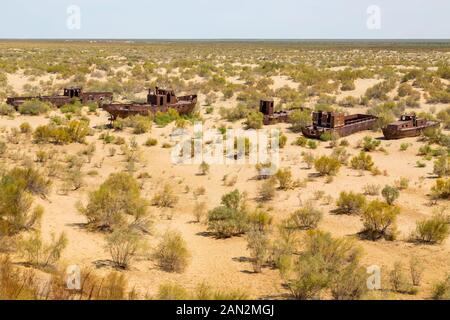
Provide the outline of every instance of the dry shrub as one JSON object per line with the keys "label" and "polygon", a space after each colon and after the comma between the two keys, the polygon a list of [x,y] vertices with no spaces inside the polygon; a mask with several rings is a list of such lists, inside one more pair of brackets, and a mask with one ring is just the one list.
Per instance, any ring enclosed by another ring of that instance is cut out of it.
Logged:
{"label": "dry shrub", "polygon": [[187,267],[189,263],[190,258],[190,254],[185,241],[180,233],[176,231],[168,231],[163,235],[162,239],[156,249],[154,255],[157,260],[159,265],[164,271],[171,272],[176,272],[180,273],[184,271]]}
{"label": "dry shrub", "polygon": [[265,232],[255,228],[249,231],[246,236],[247,240],[247,249],[249,250],[250,256],[252,263],[253,269],[255,273],[260,273],[264,264],[267,260],[269,252],[269,240],[268,236]]}
{"label": "dry shrub", "polygon": [[276,174],[275,176],[277,179],[279,183],[279,188],[282,190],[288,190],[293,188],[293,184],[292,173],[290,168],[285,168],[283,169],[279,169]]}
{"label": "dry shrub", "polygon": [[113,262],[116,268],[124,269],[128,269],[130,265],[132,260],[138,252],[138,250],[142,248],[143,242],[140,238],[140,235],[134,231],[129,229],[117,229],[107,237],[107,248],[110,253]]}
{"label": "dry shrub", "polygon": [[292,268],[284,273],[287,285],[294,297],[301,300],[312,299],[318,299],[328,291],[336,300],[352,300],[361,298],[367,289],[366,284],[366,270],[359,265],[360,249],[354,245],[352,241],[344,238],[333,239],[330,234],[319,231],[309,231],[306,237],[305,250],[300,254]]}
{"label": "dry shrub", "polygon": [[39,291],[35,275],[33,271],[29,270],[24,271],[14,266],[9,257],[8,256],[0,257],[0,300],[36,300],[39,296]]}
{"label": "dry shrub", "polygon": [[127,224],[127,216],[133,217],[132,225],[139,226],[144,232],[148,232],[150,222],[148,212],[148,204],[146,200],[141,197],[139,185],[138,181],[133,177],[127,173],[116,173],[110,175],[106,181],[95,191],[89,193],[89,200],[86,206],[79,204],[78,209],[81,213],[87,217],[89,226],[95,229],[102,230],[113,230],[115,227]]}
{"label": "dry shrub", "polygon": [[157,297],[158,300],[186,300],[190,299],[190,296],[186,289],[179,284],[170,283],[166,283],[159,286]]}
{"label": "dry shrub", "polygon": [[258,195],[260,200],[263,201],[268,201],[272,200],[275,196],[276,192],[276,185],[277,183],[276,179],[272,177],[273,178],[264,181],[258,190]]}
{"label": "dry shrub", "polygon": [[432,298],[435,300],[450,300],[450,276],[447,276],[444,280],[439,282],[434,285],[433,289]]}
{"label": "dry shrub", "polygon": [[438,212],[434,214],[431,218],[418,221],[416,224],[416,229],[412,235],[412,239],[419,242],[431,244],[441,243],[450,235],[449,217],[443,213]]}
{"label": "dry shrub", "polygon": [[67,246],[68,242],[67,238],[63,232],[57,239],[52,233],[52,240],[48,243],[44,243],[41,236],[40,232],[35,232],[27,239],[22,240],[19,245],[21,254],[25,259],[26,263],[38,268],[46,269],[46,268],[54,266],[54,264],[58,262],[61,257],[63,251]]}
{"label": "dry shrub", "polygon": [[356,170],[364,170],[369,171],[373,170],[374,164],[372,157],[368,154],[364,152],[360,152],[360,154],[352,158],[352,159],[350,163],[352,168]]}
{"label": "dry shrub", "polygon": [[203,220],[207,213],[207,203],[205,202],[196,202],[195,207],[194,205],[193,213],[195,220],[195,222],[199,223]]}
{"label": "dry shrub", "polygon": [[246,232],[248,228],[248,216],[246,208],[246,195],[235,190],[227,194],[222,197],[221,206],[215,208],[208,213],[208,230],[213,231],[218,238],[225,238],[240,235]]}
{"label": "dry shrub", "polygon": [[338,172],[340,168],[341,164],[339,160],[333,157],[322,156],[315,160],[314,164],[315,168],[320,175],[323,176],[335,176]]}
{"label": "dry shrub", "polygon": [[345,192],[341,192],[339,198],[336,203],[338,207],[337,212],[344,214],[359,214],[364,208],[366,204],[366,199],[363,194],[359,194],[352,192],[347,192],[343,191]]}
{"label": "dry shrub", "polygon": [[421,261],[416,257],[412,257],[409,262],[409,268],[412,284],[415,286],[420,286],[422,280],[424,269],[424,267]]}
{"label": "dry shrub", "polygon": [[178,197],[170,184],[165,184],[162,189],[158,191],[155,195],[152,200],[152,204],[155,206],[163,208],[170,208],[174,207],[177,203],[179,198]]}
{"label": "dry shrub", "polygon": [[290,215],[289,221],[293,228],[297,228],[302,230],[315,229],[318,225],[323,216],[323,212],[321,210],[314,207],[313,203],[309,201],[305,206],[300,209],[296,210],[295,212]]}
{"label": "dry shrub", "polygon": [[450,199],[450,178],[446,179],[441,179],[437,180],[435,186],[432,187],[431,194],[433,198],[439,199]]}
{"label": "dry shrub", "polygon": [[364,228],[360,234],[374,241],[383,238],[387,240],[394,240],[396,235],[396,225],[395,225],[397,217],[400,212],[399,208],[395,206],[391,206],[383,202],[378,200],[374,200],[369,203],[362,212],[362,217]]}
{"label": "dry shrub", "polygon": [[394,187],[388,185],[383,188],[381,193],[382,195],[385,199],[387,203],[387,204],[392,205],[397,200],[400,195],[400,193],[398,189]]}
{"label": "dry shrub", "polygon": [[417,293],[417,289],[415,288],[408,282],[407,277],[405,273],[403,265],[399,262],[395,262],[393,269],[389,272],[389,281],[391,285],[393,291],[400,293],[412,294],[416,294]]}
{"label": "dry shrub", "polygon": [[31,210],[33,199],[30,192],[42,193],[46,193],[48,183],[39,175],[37,175],[35,171],[26,169],[16,168],[3,176],[0,181],[0,220],[1,232],[5,235],[14,235],[24,230],[29,230],[34,228],[38,224],[43,213],[43,208],[38,206]]}

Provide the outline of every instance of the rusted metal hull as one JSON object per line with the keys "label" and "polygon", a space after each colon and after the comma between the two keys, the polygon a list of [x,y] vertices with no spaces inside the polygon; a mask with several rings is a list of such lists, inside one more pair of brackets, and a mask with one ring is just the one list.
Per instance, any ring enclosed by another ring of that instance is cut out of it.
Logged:
{"label": "rusted metal hull", "polygon": [[141,115],[145,116],[157,114],[155,113],[160,112],[166,112],[170,109],[176,110],[180,115],[184,115],[189,114],[193,111],[197,103],[197,95],[192,95],[190,96],[178,97],[178,101],[173,104],[169,104],[162,106],[153,105],[146,103],[137,103],[121,104],[117,103],[111,104],[103,104],[101,107],[111,115],[111,120],[115,120],[118,118],[124,118],[135,115]]}
{"label": "rusted metal hull", "polygon": [[45,96],[23,97],[8,97],[6,103],[13,106],[17,109],[21,105],[26,102],[32,100],[36,100],[48,103],[53,105],[59,108],[66,104],[73,103],[71,102],[79,101],[82,103],[88,103],[92,102],[97,103],[101,103],[111,101],[113,98],[113,93],[109,92],[83,92],[80,97],[58,96]]}
{"label": "rusted metal hull", "polygon": [[303,135],[309,138],[316,139],[320,139],[323,134],[328,133],[332,134],[336,134],[340,137],[344,137],[362,131],[368,130],[372,130],[375,126],[377,121],[377,117],[369,115],[358,114],[356,115],[346,116],[345,125],[340,127],[331,128],[315,126],[314,125],[302,128]]}
{"label": "rusted metal hull", "polygon": [[416,137],[421,135],[424,131],[425,130],[429,128],[436,128],[436,129],[440,127],[440,123],[435,121],[429,121],[425,124],[426,125],[409,128],[399,128],[395,130],[390,129],[386,127],[382,129],[384,135],[386,139],[390,140],[394,140],[411,137]]}
{"label": "rusted metal hull", "polygon": [[281,123],[287,123],[290,121],[290,117],[291,113],[297,110],[301,110],[302,111],[307,110],[311,110],[307,108],[299,108],[297,109],[285,110],[277,112],[273,112],[272,114],[265,114],[263,118],[263,124],[266,125],[271,125]]}

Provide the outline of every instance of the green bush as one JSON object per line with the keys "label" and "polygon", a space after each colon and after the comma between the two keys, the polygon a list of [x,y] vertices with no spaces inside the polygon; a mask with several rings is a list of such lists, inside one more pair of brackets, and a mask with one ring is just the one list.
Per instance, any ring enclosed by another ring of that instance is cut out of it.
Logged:
{"label": "green bush", "polygon": [[180,233],[175,231],[168,231],[163,235],[162,239],[156,249],[154,255],[158,262],[160,267],[165,271],[170,272],[183,272],[187,267],[189,263],[190,258],[190,254],[185,241]]}
{"label": "green bush", "polygon": [[38,100],[31,100],[25,102],[19,106],[18,110],[20,114],[33,115],[39,115],[45,113],[50,109],[49,105],[45,103]]}
{"label": "green bush", "polygon": [[380,146],[381,142],[382,141],[376,140],[368,136],[367,136],[363,138],[363,139],[361,147],[362,147],[363,151],[370,152],[375,150]]}
{"label": "green bush", "polygon": [[236,190],[227,194],[222,197],[221,206],[215,208],[208,213],[208,230],[212,231],[220,238],[227,238],[245,233],[248,228],[248,215],[246,209],[246,199],[245,195]]}
{"label": "green bush", "polygon": [[23,124],[22,122],[20,126],[19,129],[20,127],[20,132],[25,134],[29,134],[32,133],[32,129],[31,125],[27,122],[23,122]]}
{"label": "green bush", "polygon": [[442,155],[434,162],[434,166],[433,173],[437,175],[438,177],[442,177],[449,176],[450,174],[450,156],[446,155]]}
{"label": "green bush", "polygon": [[413,240],[420,242],[433,244],[436,243],[441,243],[450,235],[449,217],[441,213],[436,213],[431,218],[422,220],[417,222],[415,231],[412,236]]}
{"label": "green bush", "polygon": [[311,152],[303,152],[302,154],[303,162],[305,162],[307,166],[307,169],[311,169],[315,161],[315,157],[313,153]]}
{"label": "green bush", "polygon": [[346,165],[348,161],[349,157],[349,155],[346,150],[345,147],[335,147],[331,155],[333,157],[337,159],[342,165]]}
{"label": "green bush", "polygon": [[136,134],[141,134],[149,132],[151,130],[153,118],[149,116],[135,115],[124,119],[120,119],[120,121],[116,120],[115,125],[114,123],[116,129],[121,129],[124,127],[128,127],[133,129],[133,133]]}
{"label": "green bush", "polygon": [[154,121],[157,125],[163,127],[170,123],[179,119],[181,117],[175,109],[169,109],[168,112],[159,112],[159,111],[155,114]]}
{"label": "green bush", "polygon": [[325,175],[330,176],[335,176],[338,172],[340,168],[341,164],[337,158],[325,156],[322,156],[315,160],[314,165],[319,174],[323,176]]}
{"label": "green bush", "polygon": [[260,273],[262,268],[268,257],[269,251],[269,239],[266,233],[258,229],[252,229],[247,234],[247,248],[249,251],[253,267],[255,273]]}
{"label": "green bush", "polygon": [[275,176],[277,179],[279,183],[279,188],[282,190],[288,190],[292,188],[293,186],[292,172],[291,172],[290,168],[283,168],[278,170]]}
{"label": "green bush", "polygon": [[258,195],[260,200],[263,201],[268,201],[272,200],[275,196],[276,190],[276,186],[277,182],[275,178],[270,178],[272,179],[265,180],[258,190]]}
{"label": "green bush", "polygon": [[291,130],[295,132],[299,132],[302,128],[307,126],[311,124],[312,120],[311,116],[311,112],[308,110],[302,110],[298,109],[291,112],[289,116],[289,121],[291,124]]}
{"label": "green bush", "polygon": [[352,168],[356,170],[363,170],[370,171],[374,168],[374,163],[371,156],[368,154],[364,152],[360,152],[359,155],[356,156],[352,158],[350,163]]}
{"label": "green bush", "polygon": [[307,145],[308,139],[303,136],[301,136],[297,138],[293,143],[294,145],[304,147]]}
{"label": "green bush", "polygon": [[152,205],[163,208],[171,208],[175,206],[178,202],[179,198],[175,193],[171,185],[169,184],[165,184],[154,196],[152,199]]}
{"label": "green bush", "polygon": [[2,175],[0,182],[0,234],[7,235],[14,235],[24,230],[31,230],[38,224],[43,214],[43,208],[38,206],[31,210],[33,199],[31,194],[38,194],[44,196],[48,193],[49,182],[43,178],[36,170],[28,168],[16,168]]}
{"label": "green bush", "polygon": [[10,116],[14,114],[15,110],[15,108],[14,107],[7,104],[0,103],[0,115],[6,116]]}
{"label": "green bush", "polygon": [[282,134],[281,134],[279,138],[279,146],[281,149],[284,148],[287,143],[287,141],[288,139],[286,135]]}
{"label": "green bush", "polygon": [[85,137],[90,133],[90,129],[87,122],[83,121],[73,120],[66,125],[56,125],[52,124],[39,126],[35,129],[33,136],[35,143],[49,143],[58,144],[81,143],[85,143]]}
{"label": "green bush", "polygon": [[381,193],[382,195],[385,199],[387,203],[387,204],[392,205],[397,200],[400,195],[400,193],[398,189],[394,187],[388,185],[383,188]]}
{"label": "green bush", "polygon": [[366,199],[364,195],[363,194],[359,194],[352,192],[347,192],[343,191],[344,192],[341,192],[338,201],[337,199],[338,212],[345,214],[359,214],[364,208],[366,204]]}
{"label": "green bush", "polygon": [[308,140],[307,143],[308,148],[312,149],[314,149],[312,150],[317,149],[318,146],[316,141],[314,140]]}
{"label": "green bush", "polygon": [[186,289],[179,284],[164,284],[160,285],[158,290],[157,297],[158,300],[186,300],[190,298],[190,296]]}
{"label": "green bush", "polygon": [[117,227],[124,226],[127,222],[126,215],[132,216],[134,219],[132,223],[134,226],[138,226],[144,230],[147,230],[149,224],[147,211],[148,205],[147,201],[141,197],[140,192],[139,184],[137,180],[127,173],[116,173],[110,175],[106,181],[102,183],[96,191],[89,193],[88,200],[88,204],[84,207],[80,204],[78,210],[88,219],[88,223],[92,228],[100,230],[112,230]]}
{"label": "green bush", "polygon": [[220,111],[221,116],[227,120],[231,122],[233,122],[246,118],[249,111],[247,107],[244,104],[240,103],[235,107],[233,108],[221,108]]}
{"label": "green bush", "polygon": [[450,178],[446,179],[438,179],[436,182],[435,186],[432,187],[432,197],[436,198],[449,199],[450,199]]}
{"label": "green bush", "polygon": [[61,233],[57,240],[52,234],[52,239],[50,243],[44,243],[39,232],[36,232],[27,239],[21,241],[20,245],[20,249],[21,253],[29,264],[36,267],[45,269],[46,268],[54,265],[61,257],[63,251],[67,246],[68,241],[64,233]]}
{"label": "green bush", "polygon": [[36,169],[33,167],[24,166],[26,167],[17,167],[10,170],[8,174],[4,177],[6,180],[13,181],[22,187],[29,192],[35,195],[38,195],[45,198],[50,191],[51,184],[51,180],[44,178],[42,174]]}
{"label": "green bush", "polygon": [[144,145],[148,147],[152,146],[156,146],[158,143],[157,139],[151,138],[149,138],[145,141]]}
{"label": "green bush", "polygon": [[249,228],[253,230],[257,230],[263,232],[269,232],[271,226],[273,222],[273,218],[270,214],[269,212],[263,210],[257,209],[249,214],[248,215],[248,220]]}
{"label": "green bush", "polygon": [[300,209],[297,210],[290,215],[289,222],[292,226],[292,227],[304,230],[312,229],[316,229],[323,216],[323,212],[319,209],[315,208],[311,202],[309,202]]}
{"label": "green bush", "polygon": [[371,240],[375,241],[383,238],[387,240],[391,240],[395,239],[396,229],[395,225],[397,217],[400,213],[400,209],[395,206],[391,206],[381,201],[377,200],[373,200],[366,206],[362,212],[362,217],[364,228],[360,234],[366,237]]}
{"label": "green bush", "polygon": [[80,113],[83,106],[82,105],[80,101],[74,101],[74,102],[67,104],[66,104],[59,108],[59,110],[63,113]]}
{"label": "green bush", "polygon": [[210,168],[209,164],[204,161],[200,164],[199,169],[200,175],[207,175],[209,172]]}
{"label": "green bush", "polygon": [[354,243],[348,239],[342,238],[332,238],[330,234],[319,231],[309,231],[305,240],[305,249],[298,257],[293,266],[284,272],[283,276],[290,291],[294,298],[303,300],[310,299],[319,299],[328,292],[334,298],[340,300],[351,300],[360,299],[367,290],[366,279],[366,271],[359,265],[360,255],[360,249],[354,245]]}
{"label": "green bush", "polygon": [[447,276],[447,278],[440,282],[435,284],[433,289],[432,298],[435,300],[449,300],[450,298],[450,276]]}
{"label": "green bush", "polygon": [[260,112],[255,111],[247,114],[247,118],[245,123],[247,127],[247,129],[261,129],[263,125],[263,119],[264,117],[262,113]]}

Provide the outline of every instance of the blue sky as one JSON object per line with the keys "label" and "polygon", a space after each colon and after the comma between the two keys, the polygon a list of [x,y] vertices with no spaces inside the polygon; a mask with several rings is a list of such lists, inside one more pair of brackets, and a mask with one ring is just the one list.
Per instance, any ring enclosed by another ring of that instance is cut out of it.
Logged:
{"label": "blue sky", "polygon": [[[450,39],[450,0],[444,0],[158,0],[8,0],[1,3],[0,38],[88,38],[181,39],[222,39],[226,38],[303,39],[391,38],[396,39],[421,38]],[[67,8],[71,5],[78,5],[81,11],[81,28],[73,30],[67,28]],[[370,5],[377,5],[381,11],[381,29],[367,29],[368,15],[366,11]]]}

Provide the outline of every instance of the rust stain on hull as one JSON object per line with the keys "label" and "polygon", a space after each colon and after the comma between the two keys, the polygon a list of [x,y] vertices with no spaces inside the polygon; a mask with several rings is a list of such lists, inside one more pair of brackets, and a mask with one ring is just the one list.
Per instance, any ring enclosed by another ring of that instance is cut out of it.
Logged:
{"label": "rust stain on hull", "polygon": [[343,113],[327,112],[318,111],[313,113],[313,125],[303,128],[302,131],[303,135],[309,138],[318,139],[325,133],[336,134],[340,137],[344,137],[357,132],[373,129],[376,125],[377,117],[370,115],[363,114],[345,115]]}
{"label": "rust stain on hull", "polygon": [[118,118],[124,118],[135,115],[142,115],[146,116],[154,114],[158,112],[167,112],[171,109],[176,110],[180,115],[189,114],[193,111],[197,103],[197,95],[192,95],[177,97],[173,91],[160,89],[157,87],[153,92],[150,88],[147,98],[147,103],[117,103],[103,104],[101,107],[111,115],[111,120],[115,120]]}
{"label": "rust stain on hull", "polygon": [[436,121],[431,121],[424,119],[419,118],[415,115],[403,115],[399,120],[395,122],[390,124],[384,128],[382,128],[383,133],[386,139],[391,140],[400,139],[410,137],[416,137],[421,135],[425,130],[429,128],[433,128],[437,129],[440,127],[440,123]]}
{"label": "rust stain on hull", "polygon": [[113,92],[83,92],[82,87],[72,87],[70,88],[64,88],[64,95],[48,96],[42,96],[20,97],[7,97],[6,103],[13,106],[17,109],[21,105],[27,101],[36,100],[49,103],[59,108],[66,104],[76,101],[83,103],[88,103],[92,102],[96,103],[100,105],[104,102],[112,101],[113,97]]}

